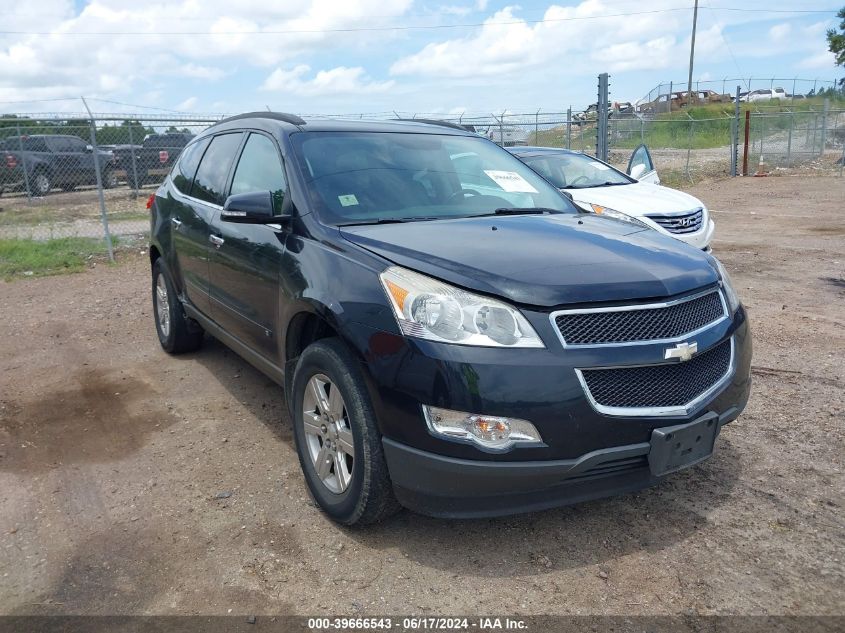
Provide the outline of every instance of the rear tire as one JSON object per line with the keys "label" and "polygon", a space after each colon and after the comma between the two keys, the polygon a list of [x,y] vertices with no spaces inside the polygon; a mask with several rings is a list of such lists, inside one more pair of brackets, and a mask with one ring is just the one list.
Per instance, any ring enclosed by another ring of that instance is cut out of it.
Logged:
{"label": "rear tire", "polygon": [[200,325],[194,320],[186,316],[183,308],[164,262],[159,258],[154,263],[152,269],[152,290],[153,312],[157,334],[162,348],[170,354],[179,354],[197,350],[202,345],[203,331]]}
{"label": "rear tire", "polygon": [[105,168],[102,173],[102,183],[104,188],[108,189],[116,187],[118,184],[118,180],[116,174],[112,168]]}
{"label": "rear tire", "polygon": [[30,193],[33,195],[38,197],[47,195],[52,188],[52,183],[48,174],[43,169],[35,172],[32,176],[30,182]]}
{"label": "rear tire", "polygon": [[345,525],[364,525],[381,521],[398,511],[400,507],[394,496],[381,443],[381,436],[376,427],[374,413],[359,362],[339,338],[326,338],[311,344],[302,354],[296,366],[292,391],[294,435],[301,466],[309,489],[322,510],[334,520]]}

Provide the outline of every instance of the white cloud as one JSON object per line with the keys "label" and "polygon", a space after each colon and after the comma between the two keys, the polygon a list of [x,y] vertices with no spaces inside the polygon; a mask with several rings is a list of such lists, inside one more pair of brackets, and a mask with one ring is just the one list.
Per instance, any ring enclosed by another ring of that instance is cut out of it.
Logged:
{"label": "white cloud", "polygon": [[321,70],[311,79],[304,78],[311,70],[309,66],[302,64],[288,70],[277,68],[267,77],[260,89],[264,91],[281,92],[302,97],[312,97],[345,94],[365,94],[385,91],[393,87],[394,81],[376,82],[367,77],[365,70],[361,67],[338,67],[327,70]]}
{"label": "white cloud", "polygon": [[192,62],[180,66],[175,69],[174,73],[181,76],[212,81],[218,80],[225,76],[226,72],[219,68],[199,65]]}
{"label": "white cloud", "polygon": [[189,111],[194,110],[198,102],[198,98],[195,96],[191,96],[180,103],[176,105],[174,109],[180,111]]}
{"label": "white cloud", "polygon": [[274,66],[306,55],[381,45],[395,35],[388,32],[376,39],[336,30],[387,25],[407,12],[413,0],[294,0],[286,2],[211,0],[176,0],[166,3],[140,3],[135,0],[92,0],[78,11],[73,0],[40,0],[36,3],[11,2],[3,11],[3,31],[21,31],[28,34],[0,35],[0,92],[6,100],[75,97],[81,94],[139,99],[136,88],[143,85],[145,93],[151,84],[171,75],[206,81],[218,80],[234,70],[234,65]]}
{"label": "white cloud", "polygon": [[768,32],[770,40],[777,43],[785,40],[791,32],[791,25],[788,23],[781,23],[771,27]]}
{"label": "white cloud", "polygon": [[[675,33],[687,31],[680,26],[678,13],[649,13],[592,19],[598,17],[628,12],[602,4],[602,0],[585,0],[578,5],[566,7],[553,5],[546,10],[542,22],[531,24],[520,18],[516,6],[505,7],[486,20],[482,28],[464,37],[428,44],[416,53],[397,60],[391,67],[391,74],[458,77],[501,76],[521,74],[534,67],[544,66],[557,70],[564,68],[570,73],[582,70],[594,74],[598,68],[612,72],[665,68],[675,65],[689,46],[689,38],[677,38]],[[698,32],[696,50],[702,54],[720,50],[722,25],[715,24]]]}
{"label": "white cloud", "polygon": [[795,64],[795,67],[801,69],[812,69],[833,68],[836,64],[835,55],[829,51],[825,51],[804,58]]}

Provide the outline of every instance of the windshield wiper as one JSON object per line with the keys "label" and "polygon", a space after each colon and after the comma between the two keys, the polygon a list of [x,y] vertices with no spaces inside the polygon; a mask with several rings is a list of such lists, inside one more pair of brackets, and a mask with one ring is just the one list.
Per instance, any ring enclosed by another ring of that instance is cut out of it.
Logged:
{"label": "windshield wiper", "polygon": [[448,219],[447,217],[431,216],[427,216],[423,217],[416,217],[400,218],[396,217],[390,218],[380,218],[372,220],[363,220],[340,224],[337,226],[350,226],[400,223],[422,221],[427,221],[444,219]]}
{"label": "windshield wiper", "polygon": [[524,207],[520,208],[497,208],[493,213],[483,214],[480,216],[472,216],[477,217],[496,215],[530,215],[551,214],[560,213],[560,211],[554,209],[542,207]]}

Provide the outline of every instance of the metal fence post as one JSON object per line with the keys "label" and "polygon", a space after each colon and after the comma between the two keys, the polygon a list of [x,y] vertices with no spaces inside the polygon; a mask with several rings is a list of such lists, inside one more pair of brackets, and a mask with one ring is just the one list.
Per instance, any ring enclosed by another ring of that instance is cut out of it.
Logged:
{"label": "metal fence post", "polygon": [[114,262],[113,246],[109,229],[104,196],[101,170],[99,152],[96,139],[96,126],[94,118],[84,98],[80,97],[89,115],[90,127],[90,135],[98,195],[102,224],[110,262]]}
{"label": "metal fence post", "polygon": [[688,148],[686,160],[685,172],[688,179],[692,184],[692,180],[689,169],[690,158],[693,138],[694,123],[694,119],[687,113],[689,120]]}
{"label": "metal fence post", "polygon": [[607,161],[608,157],[608,88],[609,86],[607,73],[603,73],[598,76],[597,120],[596,129],[596,146],[595,157],[603,161]]}
{"label": "metal fence post", "polygon": [[136,159],[136,155],[134,146],[134,142],[131,118],[129,121],[129,138],[133,180],[132,185],[133,193],[132,197],[137,199],[138,192],[140,185],[138,178]]}
{"label": "metal fence post", "polygon": [[742,173],[743,177],[748,175],[748,164],[749,138],[751,121],[750,119],[751,111],[746,109],[745,114],[744,145],[743,154]]}
{"label": "metal fence post", "polygon": [[20,153],[20,157],[23,169],[24,177],[24,181],[28,203],[31,202],[32,195],[29,181],[29,177],[27,165],[26,156],[24,153],[20,123],[16,123],[16,128]]}
{"label": "metal fence post", "polygon": [[538,108],[538,110],[535,114],[535,131],[534,144],[537,145],[538,143],[538,122],[539,114],[540,110]]}
{"label": "metal fence post", "polygon": [[791,166],[791,159],[792,139],[794,124],[794,111],[790,111],[790,124],[788,132],[787,147],[787,153],[786,162],[787,166]]}
{"label": "metal fence post", "polygon": [[731,177],[737,177],[738,164],[740,113],[740,102],[739,100],[741,87],[738,85],[736,88],[736,98],[734,112],[734,117],[732,121],[731,138]]}
{"label": "metal fence post", "polygon": [[572,114],[572,110],[571,105],[567,110],[566,133],[566,148],[571,150],[571,134]]}
{"label": "metal fence post", "polygon": [[828,97],[825,97],[823,105],[822,119],[821,134],[821,139],[819,155],[821,158],[823,155],[825,150],[826,140],[826,130],[829,111],[830,105],[830,101]]}

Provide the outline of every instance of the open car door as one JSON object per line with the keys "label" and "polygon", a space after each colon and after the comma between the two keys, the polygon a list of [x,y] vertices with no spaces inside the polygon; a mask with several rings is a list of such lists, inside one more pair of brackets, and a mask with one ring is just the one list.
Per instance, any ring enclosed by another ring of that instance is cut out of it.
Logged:
{"label": "open car door", "polygon": [[660,180],[649,151],[646,145],[642,144],[635,149],[630,158],[627,170],[627,174],[641,182],[656,184],[660,184]]}

